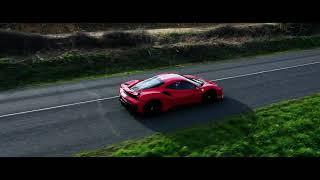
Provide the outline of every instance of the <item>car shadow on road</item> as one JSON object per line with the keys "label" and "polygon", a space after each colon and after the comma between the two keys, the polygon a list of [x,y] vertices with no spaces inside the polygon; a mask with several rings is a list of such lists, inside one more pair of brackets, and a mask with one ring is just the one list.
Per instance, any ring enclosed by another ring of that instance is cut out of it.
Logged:
{"label": "car shadow on road", "polygon": [[145,126],[153,131],[158,132],[168,132],[176,129],[192,127],[192,126],[221,120],[222,118],[241,113],[246,112],[253,114],[253,110],[245,104],[237,100],[230,97],[225,97],[224,101],[206,105],[197,105],[190,107],[185,107],[170,111],[159,115],[154,117],[139,117],[135,116],[135,119],[141,122]]}
{"label": "car shadow on road", "polygon": [[[154,132],[163,133],[165,137],[174,147],[166,148],[156,142],[153,145],[154,149],[145,152],[145,156],[163,156],[175,154],[175,156],[201,156],[206,149],[210,150],[207,155],[215,156],[215,152],[222,153],[221,156],[233,156],[233,150],[224,150],[218,149],[231,141],[227,139],[231,139],[236,141],[246,139],[255,130],[250,126],[245,126],[246,122],[253,124],[257,122],[255,112],[247,105],[231,97],[227,96],[224,101],[209,105],[200,105],[182,108],[177,110],[166,113],[156,117],[144,118],[135,118],[147,128]],[[214,128],[215,126],[211,128],[205,128],[200,130],[195,129],[189,133],[174,133],[176,134],[167,133],[179,129],[193,127],[200,125],[210,124],[212,122],[222,121],[225,118],[235,115],[242,114],[242,112],[246,114],[245,118],[239,118],[241,127],[236,125],[234,120],[233,122],[221,128]],[[159,148],[155,148],[158,146],[159,144]]]}

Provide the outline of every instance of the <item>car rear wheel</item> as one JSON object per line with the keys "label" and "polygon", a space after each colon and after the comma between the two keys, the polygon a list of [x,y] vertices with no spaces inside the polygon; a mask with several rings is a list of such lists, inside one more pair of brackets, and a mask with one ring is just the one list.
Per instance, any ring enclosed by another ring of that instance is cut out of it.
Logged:
{"label": "car rear wheel", "polygon": [[150,101],[152,102],[148,102],[144,107],[144,113],[147,115],[154,115],[160,113],[162,108],[161,102],[157,101]]}
{"label": "car rear wheel", "polygon": [[213,90],[208,90],[210,91],[205,92],[203,96],[203,103],[208,104],[208,103],[212,103],[217,101],[217,96],[215,91]]}

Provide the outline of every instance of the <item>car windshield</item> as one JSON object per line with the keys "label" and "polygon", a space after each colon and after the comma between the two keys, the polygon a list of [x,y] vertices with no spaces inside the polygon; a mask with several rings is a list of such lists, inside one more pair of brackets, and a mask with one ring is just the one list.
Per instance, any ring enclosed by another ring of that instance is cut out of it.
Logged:
{"label": "car windshield", "polygon": [[157,87],[162,85],[163,84],[163,80],[162,82],[158,77],[154,77],[147,79],[138,83],[132,87],[131,88],[133,91],[137,91],[151,88]]}

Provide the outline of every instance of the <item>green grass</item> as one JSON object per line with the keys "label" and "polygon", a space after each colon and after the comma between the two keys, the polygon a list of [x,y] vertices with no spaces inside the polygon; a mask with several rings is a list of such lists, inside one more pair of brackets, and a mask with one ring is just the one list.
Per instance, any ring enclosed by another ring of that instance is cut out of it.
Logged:
{"label": "green grass", "polygon": [[81,157],[102,156],[165,156],[169,157],[174,156],[198,156],[205,157],[212,156],[216,157],[225,156],[240,157],[244,156],[255,157],[273,157],[320,156],[320,93],[295,100],[281,102],[258,109],[253,112],[249,112],[227,118],[217,123],[211,123],[192,128],[180,130],[175,132],[162,134],[160,133],[147,137],[141,139],[131,140],[118,144],[112,145],[98,150],[83,152],[76,155]]}
{"label": "green grass", "polygon": [[133,48],[120,51],[86,52],[79,53],[77,52],[67,52],[61,55],[50,57],[36,58],[23,62],[15,63],[5,56],[1,56],[0,67],[0,90],[4,90],[33,85],[45,84],[55,82],[68,81],[85,78],[107,76],[126,73],[139,72],[153,69],[193,63],[211,62],[233,58],[251,56],[271,53],[291,50],[308,49],[320,46],[320,37],[306,37],[284,38],[275,39],[267,41],[258,41],[248,42],[242,45],[201,45],[197,44],[180,46],[179,47],[169,46],[158,48],[153,47]]}

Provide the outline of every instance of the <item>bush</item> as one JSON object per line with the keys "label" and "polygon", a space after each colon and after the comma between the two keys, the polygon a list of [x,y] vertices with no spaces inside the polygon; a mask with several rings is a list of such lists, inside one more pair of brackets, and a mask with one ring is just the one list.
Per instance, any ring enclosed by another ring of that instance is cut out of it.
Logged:
{"label": "bush", "polygon": [[284,31],[280,31],[282,30],[278,27],[273,25],[270,25],[252,26],[246,27],[235,27],[228,25],[227,26],[223,26],[209,31],[204,35],[208,38],[215,37],[239,37],[248,36],[252,37],[267,36],[273,35],[284,34]]}
{"label": "bush", "polygon": [[72,42],[72,48],[82,48],[95,47],[99,47],[99,43],[97,38],[88,35],[88,34],[80,32],[78,32],[76,33],[70,37],[70,38]]}
{"label": "bush", "polygon": [[287,34],[296,36],[299,35],[309,35],[315,32],[316,29],[320,27],[320,24],[314,23],[284,23],[282,24],[281,25],[281,29],[285,31]]}
{"label": "bush", "polygon": [[47,38],[41,35],[36,34],[24,33],[19,32],[7,31],[0,30],[0,52],[11,53],[9,52],[18,53],[23,53],[34,52],[38,51],[42,49],[48,49],[50,46],[50,40]]}
{"label": "bush", "polygon": [[114,32],[105,33],[100,40],[104,46],[111,47],[131,46],[135,46],[152,43],[153,39],[150,35],[143,31],[133,32],[114,31]]}

